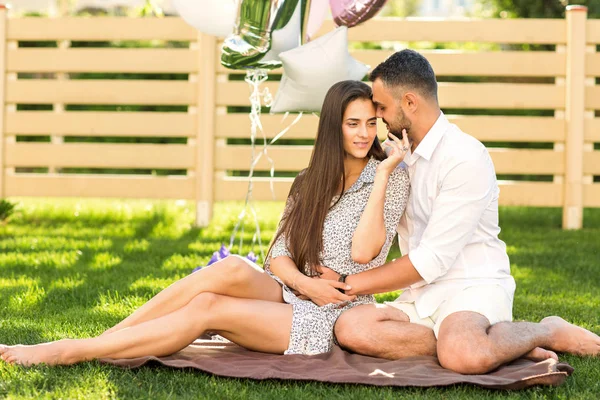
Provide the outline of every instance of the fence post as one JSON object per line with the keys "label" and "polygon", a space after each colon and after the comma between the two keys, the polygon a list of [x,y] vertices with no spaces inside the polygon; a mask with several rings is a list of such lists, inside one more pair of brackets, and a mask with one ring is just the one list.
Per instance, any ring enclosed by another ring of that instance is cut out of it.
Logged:
{"label": "fence post", "polygon": [[563,229],[581,229],[583,224],[583,168],[584,134],[585,102],[585,66],[587,7],[575,5],[566,7],[567,41],[566,96],[566,121],[567,131],[565,147],[565,168],[563,223]]}
{"label": "fence post", "polygon": [[7,23],[7,7],[0,3],[0,199],[4,197],[5,191],[5,185],[4,178],[5,174],[4,161],[4,143],[5,139],[4,134],[5,120],[4,122],[5,110],[6,71]]}
{"label": "fence post", "polygon": [[216,95],[215,97],[216,86],[216,40],[214,36],[198,33],[198,54],[199,64],[197,104],[196,158],[196,226],[207,226],[212,218],[214,195],[214,150]]}

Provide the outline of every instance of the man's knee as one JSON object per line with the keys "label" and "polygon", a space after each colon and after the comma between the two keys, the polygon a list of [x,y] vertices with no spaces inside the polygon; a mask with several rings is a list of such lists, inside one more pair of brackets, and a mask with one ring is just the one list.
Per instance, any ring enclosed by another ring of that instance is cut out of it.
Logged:
{"label": "man's knee", "polygon": [[338,319],[335,325],[334,330],[336,338],[341,347],[350,350],[354,352],[363,353],[365,348],[369,344],[370,330],[376,320],[376,318],[371,311],[369,306],[359,306],[343,313]]}
{"label": "man's knee", "polygon": [[449,316],[443,321],[438,335],[437,350],[438,358],[441,366],[447,369],[463,374],[484,374],[489,372],[497,367],[497,360],[494,354],[493,348],[487,336],[486,330],[489,325],[484,322],[485,316],[481,321],[476,315],[473,320],[470,315],[466,313],[457,313]]}
{"label": "man's knee", "polygon": [[496,368],[496,360],[488,350],[484,348],[476,346],[459,347],[456,343],[454,346],[446,344],[441,344],[438,339],[437,353],[440,365],[445,368],[461,374],[472,375],[485,374]]}

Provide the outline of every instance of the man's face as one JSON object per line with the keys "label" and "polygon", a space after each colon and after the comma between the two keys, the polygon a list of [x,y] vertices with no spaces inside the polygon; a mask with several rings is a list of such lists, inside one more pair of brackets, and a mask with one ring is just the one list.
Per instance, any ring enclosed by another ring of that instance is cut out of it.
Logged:
{"label": "man's face", "polygon": [[402,138],[402,130],[405,129],[410,138],[411,121],[407,118],[402,106],[402,98],[398,98],[398,93],[387,88],[380,79],[376,79],[373,84],[373,100],[377,108],[377,117],[382,119],[387,127],[389,132],[399,138]]}

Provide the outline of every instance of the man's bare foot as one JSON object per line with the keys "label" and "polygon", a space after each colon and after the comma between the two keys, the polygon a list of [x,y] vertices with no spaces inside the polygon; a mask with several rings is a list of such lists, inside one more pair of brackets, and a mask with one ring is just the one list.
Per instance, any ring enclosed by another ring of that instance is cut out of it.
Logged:
{"label": "man's bare foot", "polygon": [[550,328],[551,336],[551,342],[548,347],[555,351],[584,356],[588,355],[595,356],[600,356],[600,337],[592,332],[578,326],[571,324],[559,317],[555,316],[543,318],[540,324],[545,325]]}
{"label": "man's bare foot", "polygon": [[20,345],[10,346],[0,345],[0,358],[6,362],[12,364],[17,364],[25,366],[37,365],[43,363],[49,365],[68,365],[77,362],[73,358],[68,355],[68,351],[71,345],[71,340],[61,340],[59,341],[28,346],[24,345]]}
{"label": "man's bare foot", "polygon": [[542,361],[550,358],[555,360],[558,361],[558,357],[556,353],[555,352],[543,349],[543,348],[538,347],[525,354],[523,357],[530,360],[535,361]]}

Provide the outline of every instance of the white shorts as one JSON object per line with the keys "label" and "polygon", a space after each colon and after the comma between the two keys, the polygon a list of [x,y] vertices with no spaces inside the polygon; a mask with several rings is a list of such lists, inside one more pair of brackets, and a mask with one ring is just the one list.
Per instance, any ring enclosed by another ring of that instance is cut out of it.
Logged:
{"label": "white shorts", "polygon": [[385,304],[403,311],[410,318],[410,322],[426,326],[433,329],[437,339],[442,321],[448,316],[454,313],[464,311],[476,312],[486,317],[492,325],[499,322],[512,321],[512,311],[513,301],[512,297],[507,294],[505,289],[499,285],[493,284],[487,284],[468,287],[457,292],[447,299],[443,301],[432,315],[428,317],[422,318],[418,316],[414,302],[405,302],[397,300],[392,302],[385,302]]}

